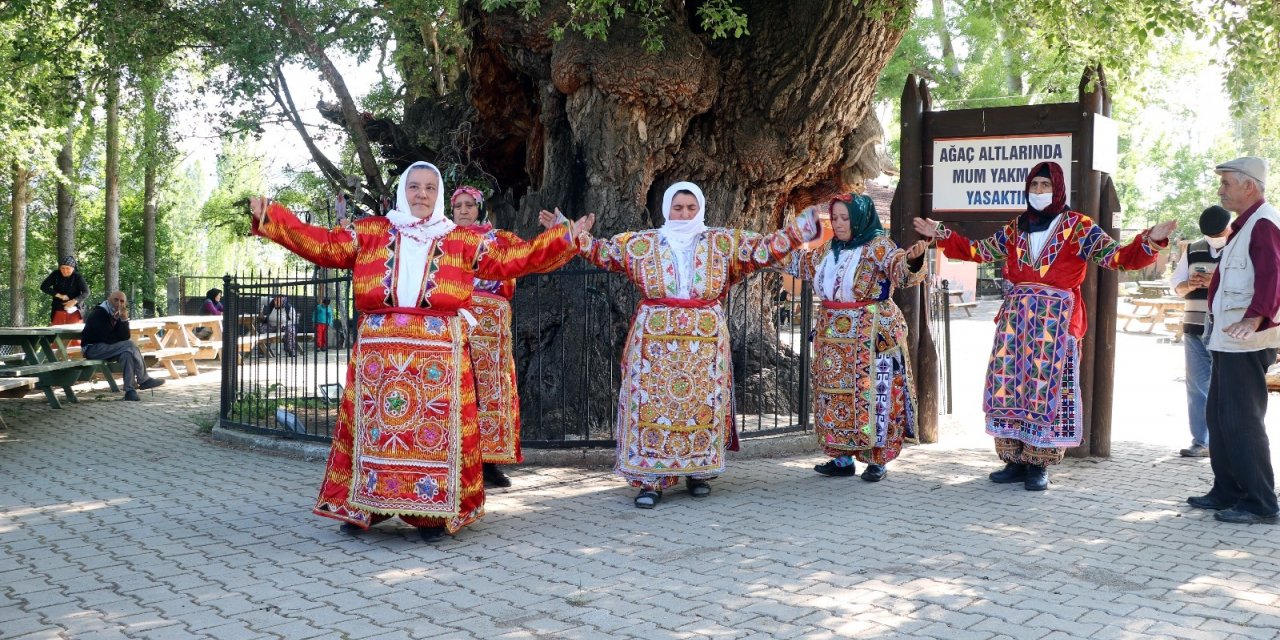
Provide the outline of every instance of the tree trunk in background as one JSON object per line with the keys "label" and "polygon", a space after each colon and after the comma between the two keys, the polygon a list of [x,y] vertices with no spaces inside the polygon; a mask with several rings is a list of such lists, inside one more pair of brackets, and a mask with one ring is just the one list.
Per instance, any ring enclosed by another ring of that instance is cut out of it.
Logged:
{"label": "tree trunk in background", "polygon": [[[882,171],[873,143],[878,133],[870,107],[876,79],[902,35],[847,0],[805,0],[785,3],[751,0],[740,3],[751,20],[749,37],[714,41],[702,33],[692,8],[663,31],[665,51],[642,54],[643,30],[631,19],[615,22],[606,42],[592,41],[570,32],[559,43],[546,38],[547,26],[566,16],[563,2],[543,2],[540,17],[530,22],[511,12],[481,12],[478,0],[469,0],[462,9],[463,21],[471,25],[469,58],[470,96],[485,167],[518,202],[513,219],[498,223],[528,233],[535,229],[537,211],[558,206],[570,217],[596,212],[596,236],[652,227],[661,222],[660,199],[668,184],[683,179],[700,184],[707,198],[707,225],[738,227],[761,232],[776,230],[786,213],[818,202]],[[592,291],[599,299],[587,300],[576,277],[537,283],[534,297],[572,301],[554,308],[531,306],[529,295],[516,296],[517,350],[563,351],[566,366],[534,380],[521,371],[520,388],[524,408],[576,385],[601,388],[598,380],[573,380],[574,370],[604,371],[624,334],[632,312],[633,286],[614,277]],[[600,320],[597,336],[561,335],[561,328],[586,305],[609,316]],[[733,364],[739,379],[780,356],[776,344],[752,344],[753,353]],[[577,366],[583,357],[598,360],[589,367]]]}
{"label": "tree trunk in background", "polygon": [[10,290],[10,311],[9,324],[13,326],[23,326],[27,324],[25,291],[27,271],[27,208],[30,197],[28,186],[32,173],[14,162],[11,171],[11,217],[10,262],[9,286]]}
{"label": "tree trunk in background", "polygon": [[932,0],[933,17],[936,23],[944,61],[948,74],[952,76],[953,81],[960,81],[961,71],[956,56],[946,17],[945,0]]}
{"label": "tree trunk in background", "polygon": [[105,109],[106,113],[105,190],[105,213],[104,284],[105,288],[104,296],[120,288],[120,254],[121,248],[119,210],[119,117],[120,79],[118,74],[112,73],[107,80]]}
{"label": "tree trunk in background", "polygon": [[68,123],[64,144],[57,158],[59,173],[59,180],[56,187],[57,227],[57,257],[76,256],[76,217],[74,207],[74,143],[76,127],[76,120],[72,117]]}
{"label": "tree trunk in background", "polygon": [[157,144],[159,121],[156,104],[159,79],[148,77],[141,81],[143,100],[143,143],[142,156],[144,172],[144,197],[143,204],[144,226],[144,280],[142,290],[142,301],[144,317],[156,317],[156,253],[157,195],[156,180],[157,166],[159,162]]}

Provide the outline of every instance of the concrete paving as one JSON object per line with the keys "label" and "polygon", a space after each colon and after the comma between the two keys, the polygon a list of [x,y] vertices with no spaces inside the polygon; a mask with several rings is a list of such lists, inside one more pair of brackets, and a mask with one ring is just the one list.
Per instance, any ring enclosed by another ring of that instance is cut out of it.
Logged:
{"label": "concrete paving", "polygon": [[391,521],[358,538],[339,534],[336,522],[309,514],[324,463],[217,443],[201,433],[216,409],[217,375],[210,372],[145,393],[143,403],[120,402],[100,384],[67,410],[52,410],[37,396],[0,402],[10,428],[0,436],[0,638],[364,638],[1280,638],[1280,527],[1225,525],[1182,502],[1208,488],[1208,461],[1177,458],[1187,440],[1181,386],[1181,346],[1159,343],[1156,336],[1119,334],[1115,452],[1111,459],[1071,460],[1053,471],[1051,490],[1041,494],[989,483],[984,476],[998,465],[979,423],[977,387],[989,342],[991,308],[980,308],[973,319],[956,321],[956,413],[945,420],[942,443],[910,448],[880,484],[819,477],[811,469],[819,454],[735,460],[705,501],[672,490],[652,512],[631,507],[632,491],[603,468],[513,467],[514,488],[492,492],[485,520],[433,546],[419,542],[413,530]]}

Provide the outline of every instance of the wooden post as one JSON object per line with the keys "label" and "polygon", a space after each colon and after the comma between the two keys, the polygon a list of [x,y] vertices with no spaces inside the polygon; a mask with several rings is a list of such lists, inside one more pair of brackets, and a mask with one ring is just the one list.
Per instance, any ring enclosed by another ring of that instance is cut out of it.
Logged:
{"label": "wooden post", "polygon": [[[1098,221],[1101,203],[1103,173],[1093,169],[1093,115],[1103,111],[1104,80],[1095,68],[1090,67],[1084,72],[1079,87],[1079,124],[1076,129],[1074,149],[1075,169],[1074,174],[1077,187],[1077,200],[1073,208]],[[1081,288],[1082,300],[1088,329],[1079,350],[1078,374],[1080,385],[1080,396],[1077,400],[1077,409],[1081,414],[1084,433],[1081,445],[1068,451],[1068,455],[1075,457],[1087,457],[1092,454],[1095,422],[1102,417],[1094,415],[1095,375],[1101,373],[1098,367],[1098,356],[1106,359],[1109,355],[1097,353],[1099,291],[1098,286],[1098,267],[1091,264]]]}
{"label": "wooden post", "polygon": [[[910,74],[906,81],[901,102],[900,178],[890,211],[891,238],[900,246],[907,246],[918,239],[911,222],[922,214],[923,176],[926,160],[923,156],[926,134],[924,130],[924,115],[929,109],[929,94],[925,81]],[[938,376],[936,347],[929,331],[928,287],[927,283],[919,287],[895,293],[895,300],[901,308],[908,327],[908,342],[917,396],[918,436],[921,442],[932,443],[938,441]]]}
{"label": "wooden post", "polygon": [[[1115,363],[1115,346],[1118,285],[1118,273],[1112,270],[1096,269],[1098,273],[1097,286],[1097,300],[1094,318],[1096,329],[1093,386],[1091,398],[1090,454],[1099,457],[1110,457]],[[1100,186],[1098,212],[1095,222],[1112,237],[1117,237],[1113,215],[1121,208],[1113,181],[1109,175],[1103,174]],[[1098,67],[1097,93],[1100,97],[1098,114],[1111,117],[1111,100],[1103,69]],[[1087,134],[1091,141],[1095,139],[1093,126],[1094,120],[1091,115]]]}

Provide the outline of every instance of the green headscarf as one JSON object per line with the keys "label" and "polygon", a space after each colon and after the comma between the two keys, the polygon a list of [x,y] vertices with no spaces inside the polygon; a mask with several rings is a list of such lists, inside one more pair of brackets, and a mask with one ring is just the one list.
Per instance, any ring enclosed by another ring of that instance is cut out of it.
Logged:
{"label": "green headscarf", "polygon": [[854,249],[865,244],[885,232],[877,215],[874,203],[869,196],[849,193],[832,198],[830,205],[834,216],[834,206],[837,202],[845,204],[849,212],[851,236],[849,240],[843,240],[833,237],[830,246],[838,261],[840,251]]}

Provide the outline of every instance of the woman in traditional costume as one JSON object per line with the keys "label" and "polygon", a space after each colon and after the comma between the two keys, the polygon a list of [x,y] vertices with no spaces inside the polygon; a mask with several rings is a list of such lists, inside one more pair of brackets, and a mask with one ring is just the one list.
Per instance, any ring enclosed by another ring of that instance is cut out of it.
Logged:
{"label": "woman in traditional costume", "polygon": [[885,466],[899,455],[905,439],[915,438],[917,419],[915,389],[909,365],[906,341],[907,324],[891,296],[896,288],[916,286],[927,277],[922,257],[928,243],[920,241],[904,251],[885,235],[870,197],[850,194],[831,200],[830,217],[834,237],[827,245],[814,250],[802,250],[793,255],[790,272],[796,277],[813,282],[822,304],[815,333],[815,356],[812,362],[815,428],[821,447],[831,460],[814,468],[825,476],[856,476],[855,458],[868,465],[861,479],[876,483],[888,473]]}
{"label": "woman in traditional costume", "polygon": [[457,313],[469,303],[475,276],[501,281],[542,269],[574,253],[576,233],[589,231],[593,215],[548,231],[529,242],[498,245],[479,234],[458,227],[445,217],[440,172],[430,163],[417,162],[402,174],[397,190],[397,207],[386,215],[356,220],[353,233],[303,224],[285,207],[260,197],[251,200],[254,233],[268,238],[321,267],[353,269],[353,302],[360,316],[325,477],[314,513],[343,521],[342,531],[354,534],[394,515],[416,527],[424,541],[454,533],[482,516],[484,499],[474,383],[465,334]]}
{"label": "woman in traditional costume", "polygon": [[738,449],[732,419],[732,373],[727,322],[722,302],[732,285],[754,271],[779,263],[802,243],[817,236],[819,223],[810,211],[790,221],[782,230],[766,235],[736,229],[708,228],[705,224],[705,199],[700,189],[690,182],[677,182],[665,191],[662,207],[665,224],[660,229],[623,233],[605,240],[579,235],[580,253],[603,269],[624,273],[639,288],[644,298],[635,314],[622,357],[622,377],[618,403],[616,472],[640,490],[633,503],[640,508],[653,508],[665,490],[685,478],[690,494],[699,498],[710,494],[709,481],[725,470],[725,449]]}
{"label": "woman in traditional costume", "polygon": [[[477,390],[478,418],[484,482],[489,486],[509,487],[512,483],[498,465],[523,462],[520,446],[520,409],[513,349],[511,300],[515,292],[516,279],[488,280],[476,275],[469,311],[475,322],[468,322],[468,335]],[[457,225],[481,234],[493,245],[517,245],[524,242],[512,232],[494,228],[488,221],[482,192],[465,184],[455,190],[450,200],[453,219]],[[563,221],[563,215],[542,211],[539,222],[549,230]],[[561,266],[575,255],[569,254],[565,260],[554,263],[547,271]]]}
{"label": "woman in traditional costume", "polygon": [[1030,169],[1026,185],[1027,210],[991,237],[974,241],[927,218],[913,220],[916,231],[925,238],[936,238],[947,258],[983,263],[1005,260],[1002,276],[1011,287],[996,318],[996,334],[985,383],[984,406],[987,433],[995,438],[996,453],[1007,466],[988,477],[995,483],[1023,482],[1027,491],[1044,491],[1049,484],[1046,467],[1060,463],[1067,448],[1080,445],[1083,435],[1079,398],[1079,342],[1086,332],[1086,314],[1080,288],[1090,262],[1112,270],[1137,270],[1152,264],[1177,222],[1165,221],[1139,234],[1131,243],[1122,246],[1084,214],[1068,209],[1063,169],[1055,162],[1043,162]]}

